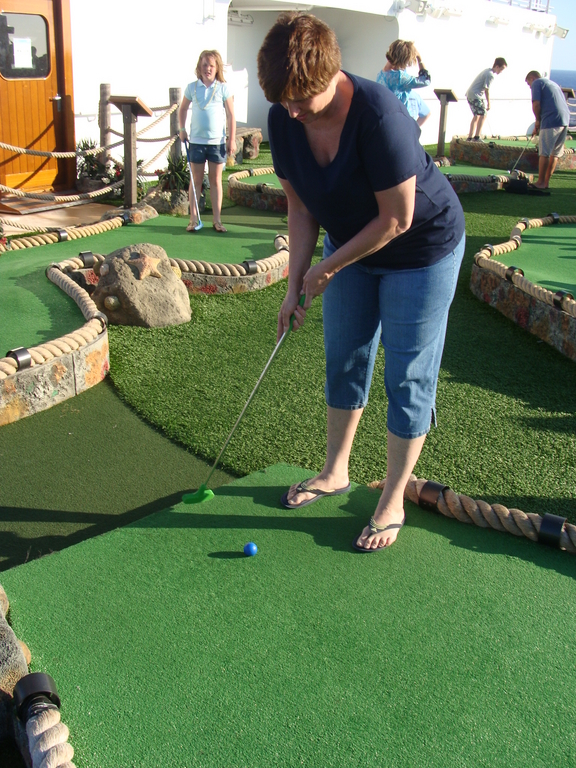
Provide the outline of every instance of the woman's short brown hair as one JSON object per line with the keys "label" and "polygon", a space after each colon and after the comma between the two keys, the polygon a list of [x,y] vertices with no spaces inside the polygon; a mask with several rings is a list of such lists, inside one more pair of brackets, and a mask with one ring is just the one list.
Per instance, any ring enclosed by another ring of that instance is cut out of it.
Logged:
{"label": "woman's short brown hair", "polygon": [[394,68],[401,69],[405,69],[412,64],[417,62],[418,52],[413,41],[406,41],[398,39],[391,44],[386,54],[386,58]]}
{"label": "woman's short brown hair", "polygon": [[215,59],[216,71],[215,79],[220,82],[225,82],[224,73],[224,67],[222,58],[220,54],[217,50],[204,50],[199,56],[195,71],[198,79],[201,79],[201,63],[204,58],[211,57]]}
{"label": "woman's short brown hair", "polygon": [[267,100],[273,103],[278,103],[287,99],[308,98],[324,92],[341,67],[341,53],[334,31],[322,21],[311,14],[296,12],[282,13],[267,34],[258,53],[257,61],[259,81]]}

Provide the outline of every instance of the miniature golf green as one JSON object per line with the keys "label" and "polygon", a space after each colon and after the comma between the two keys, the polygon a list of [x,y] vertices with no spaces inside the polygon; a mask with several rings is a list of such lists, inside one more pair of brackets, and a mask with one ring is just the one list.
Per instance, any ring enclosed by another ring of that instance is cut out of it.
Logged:
{"label": "miniature golf green", "polygon": [[449,166],[442,166],[438,169],[445,175],[459,176],[460,175],[469,175],[481,177],[489,177],[497,175],[501,175],[509,177],[509,171],[502,169],[487,168],[479,166],[475,166],[463,163],[460,163]]}
{"label": "miniature golf green", "polygon": [[563,224],[559,226],[550,226],[526,230],[522,235],[522,244],[513,254],[509,254],[499,257],[500,261],[507,261],[522,269],[527,279],[552,291],[564,290],[576,295],[576,224]]}
{"label": "miniature golf green", "polygon": [[[438,169],[445,175],[469,175],[480,176],[509,175],[509,170],[488,168],[461,163],[448,166],[442,166]],[[269,173],[243,178],[240,181],[244,183],[255,186],[264,184],[275,189],[281,189],[281,185],[277,176],[273,173]]]}
{"label": "miniature golf green", "polygon": [[[485,144],[489,144],[493,143],[499,145],[509,146],[534,147],[534,139],[528,143],[529,135],[525,138],[522,137],[511,139],[487,136],[483,138]],[[576,149],[576,139],[568,138],[564,145],[566,149]]]}
{"label": "miniature golf green", "polygon": [[[573,764],[576,757],[576,669],[567,662],[576,629],[573,556],[505,535],[450,521],[407,504],[409,521],[391,550],[367,556],[353,552],[349,546],[373,510],[376,495],[363,486],[295,512],[279,507],[279,496],[287,486],[308,476],[302,469],[279,464],[219,488],[211,501],[193,507],[176,505],[133,524],[4,573],[2,582],[10,598],[12,627],[32,650],[34,670],[47,670],[56,680],[78,768],[152,766],[219,768],[223,766],[346,766],[538,768]],[[246,558],[242,551],[247,540],[257,543],[258,555]]]}
{"label": "miniature golf green", "polygon": [[205,226],[201,231],[192,233],[186,231],[187,219],[164,216],[149,220],[137,226],[126,226],[84,239],[4,253],[0,258],[0,304],[3,310],[0,326],[0,357],[13,347],[36,345],[72,331],[84,322],[81,312],[61,290],[46,279],[45,271],[48,264],[78,256],[79,251],[88,250],[106,255],[129,244],[147,242],[162,246],[171,258],[192,259],[220,263],[240,263],[246,259],[256,260],[269,257],[275,253],[274,238],[279,231],[286,231],[286,226],[279,217],[271,218],[260,212],[240,207],[230,207],[223,212],[223,219],[229,231],[222,235],[211,228],[211,215],[205,216]]}
{"label": "miniature golf green", "polygon": [[[78,767],[282,765],[467,766],[570,766],[576,757],[573,665],[567,664],[574,637],[574,557],[504,534],[450,521],[407,505],[408,523],[388,553],[354,554],[349,545],[371,514],[376,497],[364,487],[295,512],[280,508],[277,501],[288,484],[310,476],[321,464],[325,440],[321,307],[316,301],[303,329],[289,338],[230,445],[226,464],[239,474],[270,467],[217,490],[215,498],[195,506],[177,505],[183,491],[199,488],[210,468],[164,437],[119,401],[109,380],[63,404],[0,429],[0,539],[5,567],[69,547],[1,574],[11,603],[10,622],[32,649],[32,670],[45,671],[57,679]],[[562,514],[576,523],[576,369],[572,362],[473,298],[468,286],[472,257],[484,243],[505,241],[518,218],[545,216],[552,206],[535,197],[479,194],[463,195],[469,241],[449,324],[438,394],[439,426],[429,434],[416,475],[448,483],[459,492],[529,512]],[[274,347],[276,316],[285,284],[241,296],[192,296],[193,321],[176,329],[111,329],[112,369],[117,389],[139,414],[197,454],[214,459]],[[354,448],[352,480],[362,482],[384,476],[386,398],[378,374]],[[576,207],[574,175],[560,171],[552,178],[554,210],[571,215]],[[162,512],[74,546],[70,544],[164,508]],[[246,559],[241,547],[255,540],[260,553]],[[86,238],[68,256],[91,247],[96,238]],[[273,235],[278,221],[266,213]]]}

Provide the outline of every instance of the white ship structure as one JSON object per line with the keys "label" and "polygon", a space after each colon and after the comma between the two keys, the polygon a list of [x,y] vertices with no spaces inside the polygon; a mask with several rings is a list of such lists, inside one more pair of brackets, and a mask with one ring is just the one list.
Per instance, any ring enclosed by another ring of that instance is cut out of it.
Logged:
{"label": "white ship structure", "polygon": [[[496,78],[491,89],[491,107],[484,130],[491,135],[524,135],[533,119],[529,91],[524,81],[526,73],[534,68],[547,76],[550,72],[554,40],[567,34],[553,13],[552,0],[330,0],[317,0],[309,5],[281,0],[165,0],[148,13],[143,4],[128,0],[100,0],[98,17],[94,17],[94,6],[84,0],[71,0],[71,12],[76,140],[99,137],[97,118],[100,83],[110,83],[112,92],[137,96],[150,106],[165,105],[170,87],[183,87],[195,78],[194,69],[200,50],[218,48],[227,64],[227,78],[234,90],[238,124],[262,128],[265,137],[268,106],[257,81],[256,55],[264,36],[282,10],[307,10],[325,21],[336,31],[342,51],[344,69],[373,80],[384,64],[388,45],[397,38],[414,40],[432,77],[432,85],[419,92],[433,113],[423,129],[422,143],[434,143],[438,136],[440,105],[433,89],[451,89],[459,100],[449,105],[446,138],[467,133],[471,115],[464,93],[476,75],[498,56],[506,57],[508,68]],[[115,128],[121,131],[121,115],[117,114]]]}

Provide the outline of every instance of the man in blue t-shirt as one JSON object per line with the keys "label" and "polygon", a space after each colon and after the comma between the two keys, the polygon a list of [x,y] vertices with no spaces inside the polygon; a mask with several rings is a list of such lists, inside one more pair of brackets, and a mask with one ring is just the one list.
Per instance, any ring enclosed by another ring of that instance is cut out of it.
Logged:
{"label": "man in blue t-shirt", "polygon": [[547,189],[552,175],[556,167],[559,158],[563,153],[570,117],[568,106],[561,88],[554,82],[541,76],[538,71],[532,71],[527,74],[525,81],[531,88],[532,107],[535,118],[533,136],[539,135],[539,172],[538,179],[533,186],[539,189]]}

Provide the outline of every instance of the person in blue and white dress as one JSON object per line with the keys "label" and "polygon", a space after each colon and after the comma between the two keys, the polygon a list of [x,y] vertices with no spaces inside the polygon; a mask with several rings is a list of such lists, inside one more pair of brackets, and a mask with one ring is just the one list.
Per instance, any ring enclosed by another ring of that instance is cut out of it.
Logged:
{"label": "person in blue and white dress", "polygon": [[[413,42],[401,40],[396,40],[390,46],[386,54],[387,63],[377,76],[376,81],[388,88],[404,105],[408,109],[410,92],[414,89],[422,88],[430,85],[431,79]],[[417,76],[413,76],[406,71],[409,66],[418,64],[419,72]]]}
{"label": "person in blue and white dress", "polygon": [[190,126],[190,143],[192,175],[189,193],[190,207],[190,221],[186,231],[194,232],[198,223],[199,213],[196,208],[191,184],[195,183],[196,197],[200,198],[205,165],[207,160],[214,229],[219,232],[227,232],[221,221],[222,193],[222,174],[226,159],[226,152],[233,156],[236,151],[236,128],[233,96],[230,88],[224,79],[224,68],[221,56],[216,50],[205,50],[200,55],[196,68],[197,79],[187,85],[179,110],[179,136],[182,141],[188,137],[185,126],[188,109],[192,105],[192,112]]}

